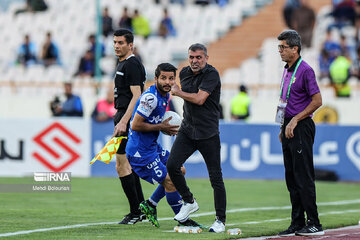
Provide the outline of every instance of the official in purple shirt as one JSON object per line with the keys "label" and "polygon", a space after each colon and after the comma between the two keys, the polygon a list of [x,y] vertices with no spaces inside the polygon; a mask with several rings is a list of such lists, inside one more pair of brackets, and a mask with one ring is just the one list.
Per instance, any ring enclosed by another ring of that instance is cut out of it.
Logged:
{"label": "official in purple shirt", "polygon": [[[312,96],[316,95],[317,100],[321,100],[320,90],[317,84],[315,74],[312,68],[304,61],[302,61],[300,55],[291,66],[287,63],[284,69],[285,74],[283,79],[284,83],[281,99],[286,102],[288,88],[291,81],[292,75],[298,62],[301,61],[295,74],[290,90],[290,95],[288,100],[286,109],[285,114],[285,118],[292,118],[303,111],[313,100]],[[313,114],[308,115],[303,114],[305,117],[310,116]]]}
{"label": "official in purple shirt", "polygon": [[[314,111],[322,105],[322,98],[318,87],[313,69],[300,57],[301,45],[301,39],[298,33],[292,29],[281,33],[278,37],[279,42],[278,49],[282,60],[286,63],[281,83],[280,102],[284,103],[286,113],[278,115],[284,117],[279,138],[282,144],[285,172],[286,185],[290,194],[290,198],[292,206],[291,223],[287,229],[278,234],[282,236],[300,235],[304,236],[319,235],[325,234],[319,220],[316,202],[315,179],[313,160],[313,146],[315,134],[315,125],[311,117]],[[305,220],[305,211],[307,218]]]}

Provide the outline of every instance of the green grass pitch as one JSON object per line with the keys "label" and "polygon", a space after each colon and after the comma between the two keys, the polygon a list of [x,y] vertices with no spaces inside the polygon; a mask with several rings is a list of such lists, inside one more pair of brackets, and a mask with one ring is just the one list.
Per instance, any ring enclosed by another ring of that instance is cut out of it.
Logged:
{"label": "green grass pitch", "polygon": [[[227,192],[227,228],[240,228],[243,232],[241,236],[231,236],[224,233],[219,234],[204,232],[198,234],[172,233],[174,227],[177,223],[171,219],[174,215],[165,198],[160,201],[158,208],[158,217],[160,221],[160,228],[155,228],[148,222],[143,222],[132,225],[119,225],[115,223],[121,220],[123,216],[129,212],[129,206],[118,179],[114,178],[72,178],[71,183],[71,193],[51,193],[47,192],[39,193],[0,193],[0,239],[2,234],[15,232],[91,223],[109,223],[107,224],[34,232],[5,237],[9,239],[228,239],[235,238],[274,235],[288,227],[290,220],[289,197],[284,181],[246,180],[224,180]],[[316,182],[318,208],[324,229],[326,229],[358,224],[360,217],[360,183],[340,183]],[[208,179],[188,179],[188,184],[199,204],[200,210],[194,214],[202,215],[192,218],[202,224],[209,226],[214,222],[214,213],[213,192]],[[0,184],[15,184],[34,183],[31,178],[0,178]],[[149,197],[156,186],[142,181],[145,198]],[[351,202],[343,202],[347,200],[356,200]]]}

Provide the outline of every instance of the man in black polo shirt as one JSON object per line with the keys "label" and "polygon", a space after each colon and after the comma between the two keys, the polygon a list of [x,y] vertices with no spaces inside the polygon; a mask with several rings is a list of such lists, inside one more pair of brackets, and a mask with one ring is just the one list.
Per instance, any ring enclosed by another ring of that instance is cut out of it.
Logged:
{"label": "man in black polo shirt", "polygon": [[[114,95],[114,101],[117,112],[114,117],[114,124],[115,126],[113,136],[127,136],[128,134],[130,121],[135,105],[143,90],[146,77],[145,70],[143,66],[133,54],[133,43],[134,37],[131,31],[124,29],[120,29],[114,32],[114,45],[115,55],[120,59],[116,69]],[[116,154],[116,168],[124,191],[128,199],[130,206],[130,213],[124,217],[122,221],[118,224],[134,224],[139,221],[145,219],[145,215],[141,214],[139,209],[139,205],[144,199],[139,178],[135,173],[133,173],[130,165],[126,157],[125,151],[127,139],[123,139]]]}
{"label": "man in black polo shirt", "polygon": [[186,160],[197,150],[202,154],[208,169],[210,179],[214,192],[214,198],[216,213],[216,220],[209,230],[211,232],[225,232],[226,208],[226,193],[223,181],[220,160],[220,147],[219,126],[220,108],[219,104],[221,85],[219,74],[217,70],[207,63],[208,58],[206,46],[197,43],[190,46],[188,52],[188,58],[190,66],[184,67],[180,73],[180,79],[181,89],[175,84],[172,88],[171,93],[184,99],[184,118],[173,146],[167,164],[167,169],[171,179],[184,201],[184,203],[178,214],[173,218],[178,221],[183,221],[187,219],[191,213],[197,211],[199,207],[188,187],[185,179],[180,169]]}

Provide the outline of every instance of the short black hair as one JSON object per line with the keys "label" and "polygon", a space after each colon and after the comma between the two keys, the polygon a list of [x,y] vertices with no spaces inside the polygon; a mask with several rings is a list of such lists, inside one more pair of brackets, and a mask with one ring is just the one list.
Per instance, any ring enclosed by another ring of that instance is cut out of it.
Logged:
{"label": "short black hair", "polygon": [[207,47],[206,49],[205,45],[198,43],[194,43],[196,44],[192,44],[189,48],[188,50],[191,51],[196,52],[194,51],[200,50],[204,51],[206,57],[207,55]]}
{"label": "short black hair", "polygon": [[247,92],[247,90],[246,86],[242,84],[241,86],[240,84],[239,90],[242,92]]}
{"label": "short black hair", "polygon": [[116,30],[113,35],[116,36],[124,36],[124,39],[125,37],[127,43],[130,44],[128,43],[133,43],[134,39],[134,35],[133,34],[130,30],[121,28],[121,29]]}
{"label": "short black hair", "polygon": [[160,64],[159,64],[155,70],[155,76],[157,79],[160,75],[161,70],[162,71],[167,72],[173,72],[174,74],[174,76],[176,76],[176,72],[177,68],[171,64],[169,63],[162,63]]}
{"label": "short black hair", "polygon": [[301,47],[301,38],[299,34],[294,30],[287,30],[285,31],[284,31],[279,35],[277,39],[280,41],[285,40],[287,44],[291,47],[297,46],[298,47],[298,51],[297,51],[300,55]]}

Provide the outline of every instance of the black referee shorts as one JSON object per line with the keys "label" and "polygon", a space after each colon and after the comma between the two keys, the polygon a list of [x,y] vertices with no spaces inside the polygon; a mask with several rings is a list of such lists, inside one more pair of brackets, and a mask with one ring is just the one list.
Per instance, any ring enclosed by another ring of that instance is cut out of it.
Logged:
{"label": "black referee shorts", "polygon": [[[118,110],[115,115],[114,118],[114,126],[116,126],[118,124],[125,113],[125,111],[122,111]],[[117,151],[117,154],[125,154],[125,150],[127,142],[127,139],[123,139]],[[126,133],[125,133],[120,136],[128,136],[130,124],[130,122],[128,122],[126,130]]]}

